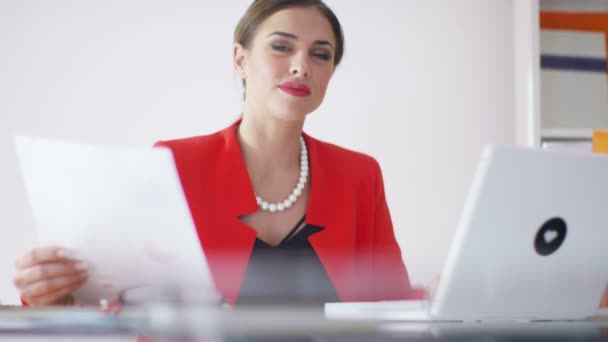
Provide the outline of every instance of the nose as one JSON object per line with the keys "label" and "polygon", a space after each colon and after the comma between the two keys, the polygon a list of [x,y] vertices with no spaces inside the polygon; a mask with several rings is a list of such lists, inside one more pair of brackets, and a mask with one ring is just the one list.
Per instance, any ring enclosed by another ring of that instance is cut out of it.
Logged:
{"label": "nose", "polygon": [[293,57],[290,70],[290,73],[294,76],[307,77],[310,75],[310,71],[308,62],[307,57],[302,55],[303,54],[299,54]]}

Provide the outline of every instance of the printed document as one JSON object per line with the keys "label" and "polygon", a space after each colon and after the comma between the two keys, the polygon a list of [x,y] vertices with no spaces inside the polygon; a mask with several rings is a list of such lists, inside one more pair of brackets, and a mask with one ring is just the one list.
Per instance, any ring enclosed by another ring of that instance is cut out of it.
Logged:
{"label": "printed document", "polygon": [[[26,190],[37,230],[40,245],[59,245],[74,252],[74,257],[87,263],[90,276],[86,284],[75,293],[76,299],[83,303],[96,304],[103,299],[110,301],[136,293],[141,289],[172,289],[184,294],[197,294],[201,297],[214,297],[216,293],[208,266],[179,179],[171,151],[165,148],[132,148],[100,146],[34,137],[15,137],[16,149]],[[139,291],[141,293],[158,293],[151,291]]]}

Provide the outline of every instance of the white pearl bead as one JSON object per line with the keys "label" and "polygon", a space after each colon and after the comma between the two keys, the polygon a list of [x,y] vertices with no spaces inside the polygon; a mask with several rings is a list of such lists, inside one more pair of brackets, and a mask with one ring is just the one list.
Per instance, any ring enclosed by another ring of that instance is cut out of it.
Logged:
{"label": "white pearl bead", "polygon": [[277,209],[277,205],[275,204],[270,204],[269,209],[270,212],[275,212]]}
{"label": "white pearl bead", "polygon": [[293,193],[289,196],[289,200],[292,202],[295,202],[297,200],[297,196]]}
{"label": "white pearl bead", "polygon": [[269,206],[269,204],[268,203],[264,201],[263,203],[262,201],[261,208],[264,210],[268,210]]}
{"label": "white pearl bead", "polygon": [[302,192],[300,188],[296,188],[296,190],[295,188],[293,194],[297,195],[295,196],[300,196]]}
{"label": "white pearl bead", "polygon": [[279,211],[283,211],[285,209],[285,205],[283,203],[279,203],[277,206],[277,210]]}
{"label": "white pearl bead", "polygon": [[289,200],[285,200],[283,203],[283,204],[285,207],[286,208],[290,208],[293,204],[293,202]]}

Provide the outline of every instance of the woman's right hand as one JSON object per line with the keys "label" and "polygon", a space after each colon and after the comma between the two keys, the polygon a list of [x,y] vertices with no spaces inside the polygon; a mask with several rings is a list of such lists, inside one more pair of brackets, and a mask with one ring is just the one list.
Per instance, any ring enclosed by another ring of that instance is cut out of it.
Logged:
{"label": "woman's right hand", "polygon": [[18,290],[21,297],[29,306],[35,307],[40,306],[68,304],[72,293],[80,287],[86,282],[88,274],[86,264],[77,260],[70,258],[70,252],[64,248],[58,247],[37,247],[24,254],[16,262],[16,269],[13,280],[14,285]]}

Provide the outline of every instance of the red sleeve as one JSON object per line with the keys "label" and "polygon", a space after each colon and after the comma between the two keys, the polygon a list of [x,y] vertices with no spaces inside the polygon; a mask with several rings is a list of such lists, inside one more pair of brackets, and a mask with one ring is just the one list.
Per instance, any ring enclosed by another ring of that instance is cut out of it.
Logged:
{"label": "red sleeve", "polygon": [[386,199],[382,174],[379,165],[375,161],[376,175],[376,191],[374,221],[374,247],[373,251],[374,269],[374,291],[379,298],[376,300],[423,299],[425,296],[425,289],[416,289],[412,287],[408,275],[407,270],[403,262],[400,248],[395,237],[389,210]]}

